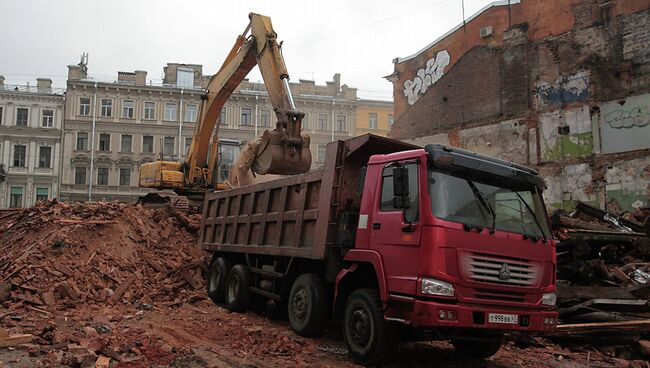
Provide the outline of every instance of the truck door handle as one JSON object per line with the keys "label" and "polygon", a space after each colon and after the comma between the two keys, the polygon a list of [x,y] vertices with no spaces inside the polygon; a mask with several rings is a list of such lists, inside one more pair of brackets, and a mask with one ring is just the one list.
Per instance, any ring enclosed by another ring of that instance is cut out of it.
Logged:
{"label": "truck door handle", "polygon": [[377,230],[381,228],[381,223],[373,223],[373,229]]}

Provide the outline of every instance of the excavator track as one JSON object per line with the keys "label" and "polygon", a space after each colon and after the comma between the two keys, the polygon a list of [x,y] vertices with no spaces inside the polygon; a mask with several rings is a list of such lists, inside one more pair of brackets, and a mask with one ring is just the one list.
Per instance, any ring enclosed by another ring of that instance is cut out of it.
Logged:
{"label": "excavator track", "polygon": [[190,200],[185,196],[177,194],[173,192],[152,192],[138,198],[138,203],[146,207],[158,208],[168,206],[168,205],[182,212],[189,213],[191,209],[190,206]]}

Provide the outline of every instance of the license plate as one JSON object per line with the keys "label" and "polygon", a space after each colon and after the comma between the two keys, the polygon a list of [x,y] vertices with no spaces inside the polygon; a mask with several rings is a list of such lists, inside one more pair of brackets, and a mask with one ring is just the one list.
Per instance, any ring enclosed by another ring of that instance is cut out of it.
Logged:
{"label": "license plate", "polygon": [[512,314],[488,313],[488,319],[490,323],[505,324],[518,324],[518,315]]}

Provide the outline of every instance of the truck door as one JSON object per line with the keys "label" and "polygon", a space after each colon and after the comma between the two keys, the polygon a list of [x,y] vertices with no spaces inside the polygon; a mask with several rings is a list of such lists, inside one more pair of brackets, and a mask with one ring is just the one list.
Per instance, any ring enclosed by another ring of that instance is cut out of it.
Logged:
{"label": "truck door", "polygon": [[[409,187],[409,209],[395,208],[393,198],[393,165],[388,165],[383,168],[380,185],[381,189],[377,195],[377,200],[374,207],[371,228],[370,247],[381,254],[387,279],[387,285],[390,292],[414,295],[416,290],[419,254],[419,246],[422,228],[419,224],[419,179],[417,162],[408,162],[403,165],[408,169]],[[411,221],[410,225],[407,219]]]}

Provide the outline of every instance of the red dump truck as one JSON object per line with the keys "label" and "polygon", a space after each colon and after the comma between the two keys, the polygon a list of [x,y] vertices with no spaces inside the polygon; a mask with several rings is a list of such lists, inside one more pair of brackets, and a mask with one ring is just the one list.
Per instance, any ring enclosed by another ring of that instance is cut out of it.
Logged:
{"label": "red dump truck", "polygon": [[208,280],[208,293],[215,302],[223,303],[231,311],[240,312],[271,299],[287,311],[291,327],[300,335],[313,336],[321,332],[327,320],[341,321],[346,344],[352,356],[365,363],[381,360],[389,351],[397,335],[412,338],[449,340],[460,353],[475,357],[488,357],[498,352],[504,331],[538,332],[553,330],[557,322],[555,303],[555,247],[542,197],[544,182],[535,171],[519,165],[444,145],[428,145],[424,149],[398,141],[368,134],[347,140],[328,143],[324,166],[319,170],[235,189],[207,194],[205,201],[199,239],[201,247],[213,254]]}

